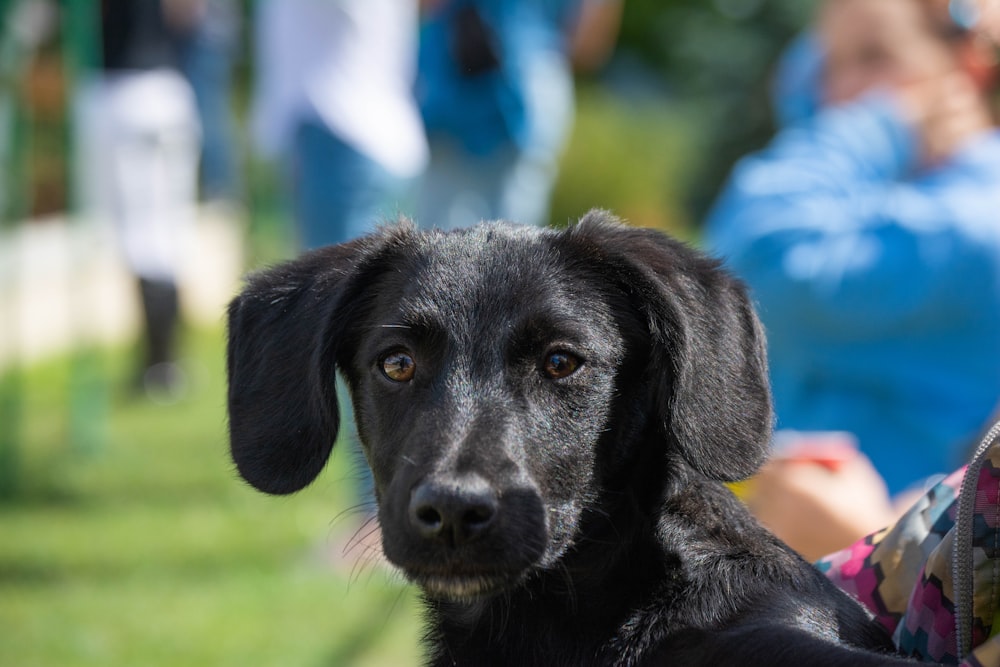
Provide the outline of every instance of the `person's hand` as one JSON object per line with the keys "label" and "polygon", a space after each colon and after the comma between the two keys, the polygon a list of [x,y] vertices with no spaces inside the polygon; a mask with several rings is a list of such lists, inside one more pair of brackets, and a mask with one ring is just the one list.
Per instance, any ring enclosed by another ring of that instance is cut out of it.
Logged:
{"label": "person's hand", "polygon": [[185,31],[191,30],[198,24],[206,10],[205,0],[162,0],[162,12],[167,25],[176,30]]}
{"label": "person's hand", "polygon": [[[983,94],[996,66],[995,44],[1000,43],[1000,0],[973,0],[977,18],[970,34],[955,48],[960,65],[957,69],[914,81],[897,81],[894,87],[904,113],[916,128],[921,140],[922,163],[926,165],[934,165],[945,161],[971,139],[994,126],[987,96]],[[940,22],[945,23],[952,21],[948,16],[952,6],[950,0],[934,0],[932,7],[940,16]]]}
{"label": "person's hand", "polygon": [[897,84],[894,88],[897,99],[905,119],[915,128],[920,142],[921,163],[930,166],[942,163],[974,137],[991,129],[992,121],[987,102],[970,77],[965,72],[957,71],[920,80]]}
{"label": "person's hand", "polygon": [[892,523],[895,518],[885,483],[867,458],[858,451],[833,466],[804,460],[778,459],[769,462],[754,479],[746,499],[748,506],[763,524],[807,559],[811,561],[850,545],[857,540]]}
{"label": "person's hand", "polygon": [[1000,45],[1000,0],[977,0],[976,4],[979,11],[979,18],[975,29],[995,45]]}

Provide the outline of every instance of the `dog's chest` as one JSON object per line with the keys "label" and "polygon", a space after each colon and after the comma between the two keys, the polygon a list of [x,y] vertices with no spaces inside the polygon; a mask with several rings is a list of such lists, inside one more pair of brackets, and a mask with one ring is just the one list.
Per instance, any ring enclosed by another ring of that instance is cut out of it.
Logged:
{"label": "dog's chest", "polygon": [[[558,593],[548,598],[543,590],[520,591],[485,602],[479,601],[465,605],[432,606],[430,613],[433,665],[492,665],[603,666],[641,664],[642,654],[668,633],[669,620],[684,614],[683,596],[653,600],[634,591],[625,596],[618,582],[608,582],[603,598],[594,591],[570,591],[562,581]],[[660,594],[673,585],[664,579],[658,587]],[[681,590],[681,577],[678,572],[675,584]]]}

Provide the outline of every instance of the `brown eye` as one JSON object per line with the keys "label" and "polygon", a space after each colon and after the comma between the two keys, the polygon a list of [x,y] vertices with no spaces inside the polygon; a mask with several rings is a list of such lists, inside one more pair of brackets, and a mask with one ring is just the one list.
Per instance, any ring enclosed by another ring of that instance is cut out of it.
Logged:
{"label": "brown eye", "polygon": [[579,358],[571,354],[564,352],[558,352],[547,355],[543,368],[544,373],[551,379],[561,379],[569,376],[576,372],[582,363]]}
{"label": "brown eye", "polygon": [[403,352],[394,352],[383,358],[381,364],[382,371],[387,378],[393,381],[402,383],[410,381],[414,376],[416,367],[415,363],[411,356]]}

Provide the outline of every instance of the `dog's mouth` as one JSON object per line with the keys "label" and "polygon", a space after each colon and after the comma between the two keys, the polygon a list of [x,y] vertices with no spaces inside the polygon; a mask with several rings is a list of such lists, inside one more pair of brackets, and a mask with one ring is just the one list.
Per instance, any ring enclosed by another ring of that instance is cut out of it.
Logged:
{"label": "dog's mouth", "polygon": [[406,576],[431,598],[449,601],[471,601],[499,593],[516,585],[522,578],[521,574],[507,573],[442,573],[407,571]]}

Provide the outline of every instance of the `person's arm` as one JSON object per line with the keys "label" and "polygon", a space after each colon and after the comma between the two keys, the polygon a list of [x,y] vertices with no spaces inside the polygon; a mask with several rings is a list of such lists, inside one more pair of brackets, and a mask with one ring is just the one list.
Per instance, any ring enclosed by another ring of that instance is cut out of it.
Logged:
{"label": "person's arm", "polygon": [[582,72],[591,72],[596,70],[606,62],[613,52],[619,33],[624,0],[584,0],[581,4],[580,10],[570,35],[570,55],[575,70]]}
{"label": "person's arm", "polygon": [[162,0],[161,5],[164,19],[167,26],[177,34],[186,35],[194,31],[201,20],[206,10],[205,0]]}
{"label": "person's arm", "polygon": [[1000,246],[1000,143],[994,136],[951,156],[947,167],[912,181],[903,180],[916,170],[920,139],[914,129],[903,121],[892,97],[877,93],[851,105],[825,110],[807,123],[782,131],[768,149],[739,163],[709,219],[706,231],[709,246],[752,286],[756,298],[765,311],[793,313],[802,330],[837,335],[870,336],[889,331],[935,307],[938,317],[976,293],[975,284],[997,279],[995,254]]}
{"label": "person's arm", "polygon": [[822,101],[822,73],[824,65],[824,56],[817,36],[812,31],[806,31],[794,38],[784,50],[776,64],[770,87],[771,99],[776,121],[779,127],[786,127],[807,121],[819,111]]}

